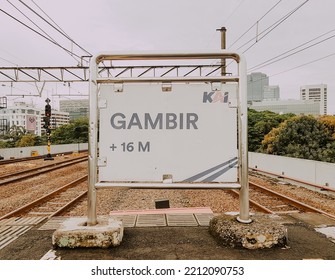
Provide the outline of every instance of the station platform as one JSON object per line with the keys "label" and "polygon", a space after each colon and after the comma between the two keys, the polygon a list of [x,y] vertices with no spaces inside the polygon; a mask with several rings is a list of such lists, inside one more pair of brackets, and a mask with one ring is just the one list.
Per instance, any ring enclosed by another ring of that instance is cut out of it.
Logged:
{"label": "station platform", "polygon": [[0,221],[0,260],[127,260],[263,260],[306,260],[312,259],[335,260],[335,221],[324,216],[313,213],[293,213],[280,216],[283,224],[288,228],[288,245],[284,248],[277,247],[269,249],[250,250],[243,248],[230,248],[221,246],[208,231],[209,219],[215,215],[209,208],[157,209],[141,211],[116,211],[109,214],[124,221],[124,236],[121,245],[107,249],[91,248],[70,249],[66,248],[53,248],[51,239],[53,233],[67,217],[57,217],[47,220],[43,217],[31,218],[12,218]]}

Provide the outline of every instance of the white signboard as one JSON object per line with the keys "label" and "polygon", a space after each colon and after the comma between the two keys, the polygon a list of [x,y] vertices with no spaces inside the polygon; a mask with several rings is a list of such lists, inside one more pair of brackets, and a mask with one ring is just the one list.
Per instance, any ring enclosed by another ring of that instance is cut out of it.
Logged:
{"label": "white signboard", "polygon": [[213,91],[211,84],[199,83],[197,84],[173,84],[170,91],[164,91],[161,84],[123,84],[123,91],[117,91],[115,86],[110,84],[101,85],[99,97],[100,116],[99,139],[99,181],[118,182],[237,182],[237,115],[236,108],[230,104],[236,105],[237,88],[236,84],[223,84],[221,90]]}

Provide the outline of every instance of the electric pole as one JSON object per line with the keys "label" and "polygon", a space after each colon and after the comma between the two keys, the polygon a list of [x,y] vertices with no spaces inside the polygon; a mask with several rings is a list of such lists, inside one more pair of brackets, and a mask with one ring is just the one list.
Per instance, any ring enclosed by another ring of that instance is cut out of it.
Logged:
{"label": "electric pole", "polygon": [[[220,31],[221,35],[221,49],[226,49],[226,28],[224,27],[219,28],[221,29],[216,29],[216,31]],[[221,59],[221,76],[225,76],[226,74],[226,61],[225,59]]]}

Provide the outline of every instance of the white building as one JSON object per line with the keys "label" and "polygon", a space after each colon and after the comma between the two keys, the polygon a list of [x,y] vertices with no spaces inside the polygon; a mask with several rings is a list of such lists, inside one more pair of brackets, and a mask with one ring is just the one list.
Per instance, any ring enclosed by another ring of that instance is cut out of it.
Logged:
{"label": "white building", "polygon": [[[11,106],[7,107],[0,110],[0,125],[2,129],[3,134],[6,127],[6,130],[15,125],[15,126],[22,127],[29,133],[41,136],[45,129],[43,128],[44,122],[43,118],[45,109],[38,109],[30,105],[23,102],[18,102]],[[69,113],[65,112],[61,112],[52,110],[51,119],[51,128],[53,129],[65,124],[69,123]]]}
{"label": "white building", "polygon": [[0,110],[0,118],[2,125],[6,125],[7,129],[13,126],[22,127],[28,132],[32,134],[41,135],[41,110],[34,107],[23,102],[18,102],[14,104],[15,105]]}
{"label": "white building", "polygon": [[257,111],[264,111],[268,110],[280,114],[291,113],[299,115],[299,114],[312,115],[319,115],[323,113],[320,109],[320,102],[312,100],[279,100],[275,101],[265,100],[259,102],[252,102],[252,104],[248,107]]}
{"label": "white building", "polygon": [[301,86],[300,91],[300,99],[303,100],[311,100],[319,102],[320,108],[320,114],[322,115],[326,115],[327,113],[327,85],[321,84],[317,85],[309,85]]}
{"label": "white building", "polygon": [[280,89],[278,85],[274,85],[276,86],[264,86],[264,96],[263,100],[279,100],[280,98]]}

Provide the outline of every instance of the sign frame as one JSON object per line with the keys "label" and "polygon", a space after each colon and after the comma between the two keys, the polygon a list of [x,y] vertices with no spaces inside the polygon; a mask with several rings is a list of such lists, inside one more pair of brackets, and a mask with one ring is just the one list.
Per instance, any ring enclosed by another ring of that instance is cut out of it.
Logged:
{"label": "sign frame", "polygon": [[[106,52],[100,53],[92,57],[90,65],[89,93],[90,99],[90,106],[89,153],[88,195],[88,202],[87,225],[94,225],[97,223],[96,198],[96,191],[101,188],[119,187],[134,188],[189,188],[215,188],[238,189],[240,193],[240,211],[238,220],[243,223],[250,223],[249,210],[248,158],[247,135],[247,84],[246,63],[244,57],[237,53],[224,50],[213,52],[160,52],[124,53]],[[101,105],[98,97],[101,84],[112,84],[117,87],[123,84],[138,83],[193,83],[195,82],[224,83],[231,82],[238,83],[237,104],[238,141],[238,183],[199,183],[147,182],[99,182],[98,170],[100,166],[104,164],[98,156],[98,137],[99,109]],[[143,61],[193,60],[210,59],[233,59],[238,65],[237,76],[209,76],[161,77],[99,77],[99,64],[105,61],[134,61],[139,60]]]}

